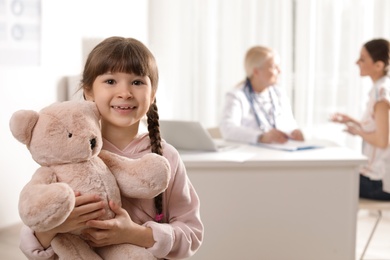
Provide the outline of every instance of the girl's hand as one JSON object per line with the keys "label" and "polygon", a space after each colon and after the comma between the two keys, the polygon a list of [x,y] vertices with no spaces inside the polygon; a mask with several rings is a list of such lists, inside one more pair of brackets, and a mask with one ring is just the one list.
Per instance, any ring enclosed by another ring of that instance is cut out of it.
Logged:
{"label": "girl's hand", "polygon": [[69,232],[85,227],[85,223],[91,219],[95,219],[101,216],[104,212],[104,203],[97,195],[91,194],[82,195],[81,196],[79,192],[75,192],[76,199],[75,202],[75,206],[73,210],[66,220],[60,225],[50,230],[43,232],[35,232],[35,235],[43,247],[45,248],[49,247],[52,239],[59,233],[64,233]]}
{"label": "girl's hand", "polygon": [[75,207],[67,219],[62,224],[54,229],[59,233],[66,233],[74,231],[81,228],[85,227],[87,221],[98,218],[105,213],[104,207],[104,203],[98,195],[92,194],[88,194],[82,195],[81,196],[79,192],[75,193],[76,197]]}
{"label": "girl's hand", "polygon": [[108,245],[117,244],[128,243],[144,247],[149,247],[153,246],[154,242],[152,231],[151,229],[137,224],[132,221],[127,211],[120,207],[111,200],[109,204],[111,209],[116,215],[114,219],[106,220],[91,220],[86,223],[89,228],[82,231],[83,238],[93,247],[100,247]]}
{"label": "girl's hand", "polygon": [[304,137],[302,132],[298,129],[297,129],[293,131],[290,136],[290,139],[298,141],[304,141]]}
{"label": "girl's hand", "polygon": [[271,130],[263,134],[259,137],[259,142],[264,143],[283,143],[287,142],[288,138],[288,135],[276,129],[271,129]]}

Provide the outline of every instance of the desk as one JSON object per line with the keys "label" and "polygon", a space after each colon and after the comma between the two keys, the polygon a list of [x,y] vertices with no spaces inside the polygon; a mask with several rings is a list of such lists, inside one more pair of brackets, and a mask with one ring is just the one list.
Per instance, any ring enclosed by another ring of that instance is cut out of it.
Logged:
{"label": "desk", "polygon": [[366,158],[359,153],[343,147],[331,146],[319,149],[290,152],[262,148],[255,146],[245,145],[233,150],[216,153],[181,153],[188,175],[196,189],[201,201],[201,215],[205,228],[205,235],[203,245],[192,259],[211,260],[235,260],[239,259],[246,260],[355,260],[356,227],[358,204],[358,190],[359,176],[357,172],[357,166],[365,162]]}

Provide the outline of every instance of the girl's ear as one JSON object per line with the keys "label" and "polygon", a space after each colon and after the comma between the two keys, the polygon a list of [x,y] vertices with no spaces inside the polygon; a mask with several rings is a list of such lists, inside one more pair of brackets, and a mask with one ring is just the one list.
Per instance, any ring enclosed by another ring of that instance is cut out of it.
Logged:
{"label": "girl's ear", "polygon": [[85,100],[90,101],[94,101],[93,94],[92,90],[84,90],[83,92],[83,96]]}

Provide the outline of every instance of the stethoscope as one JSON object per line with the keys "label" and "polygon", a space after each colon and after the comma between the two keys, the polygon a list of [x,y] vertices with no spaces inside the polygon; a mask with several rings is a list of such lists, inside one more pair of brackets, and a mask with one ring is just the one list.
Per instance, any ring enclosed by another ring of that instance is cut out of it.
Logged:
{"label": "stethoscope", "polygon": [[275,119],[275,107],[271,93],[271,91],[269,91],[269,96],[271,103],[272,107],[271,108],[271,113],[267,113],[262,105],[258,103],[254,96],[255,95],[250,81],[247,77],[243,90],[249,102],[257,123],[260,128],[263,124],[255,108],[255,103],[256,101],[257,105],[262,112],[264,116],[267,121],[272,127],[272,128],[276,128]]}

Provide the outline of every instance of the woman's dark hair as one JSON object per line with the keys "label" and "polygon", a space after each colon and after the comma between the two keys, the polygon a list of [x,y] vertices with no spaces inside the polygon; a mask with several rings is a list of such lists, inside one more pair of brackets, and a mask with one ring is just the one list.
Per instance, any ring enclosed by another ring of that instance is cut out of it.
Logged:
{"label": "woman's dark hair", "polygon": [[384,69],[385,73],[389,73],[390,52],[390,43],[386,39],[382,39],[378,38],[380,39],[374,39],[364,44],[365,49],[366,49],[373,60],[374,62],[381,61],[384,63]]}
{"label": "woman's dark hair", "polygon": [[[156,93],[158,84],[158,71],[156,62],[154,56],[144,44],[137,40],[132,38],[115,37],[111,37],[104,40],[95,47],[90,53],[87,59],[81,81],[81,88],[85,91],[90,91],[96,78],[100,75],[109,72],[117,72],[132,73],[141,76],[148,76],[151,81],[153,95]],[[151,142],[151,151],[156,154],[163,155],[159,125],[159,118],[156,100],[154,100],[147,113],[147,119],[150,142]],[[162,193],[155,197],[156,216],[156,221],[161,222],[163,209],[162,206]]]}

